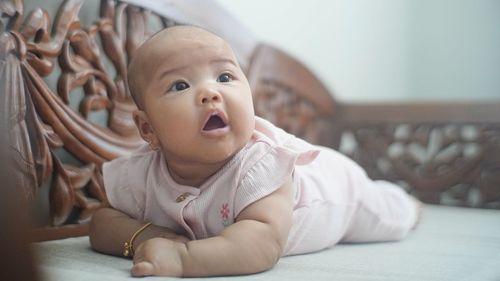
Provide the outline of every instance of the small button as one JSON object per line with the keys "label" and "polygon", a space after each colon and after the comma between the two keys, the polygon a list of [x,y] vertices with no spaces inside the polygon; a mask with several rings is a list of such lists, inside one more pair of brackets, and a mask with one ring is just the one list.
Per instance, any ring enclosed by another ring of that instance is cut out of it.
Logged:
{"label": "small button", "polygon": [[176,198],[176,202],[179,203],[184,201],[190,194],[187,192],[185,193],[184,193],[180,195]]}

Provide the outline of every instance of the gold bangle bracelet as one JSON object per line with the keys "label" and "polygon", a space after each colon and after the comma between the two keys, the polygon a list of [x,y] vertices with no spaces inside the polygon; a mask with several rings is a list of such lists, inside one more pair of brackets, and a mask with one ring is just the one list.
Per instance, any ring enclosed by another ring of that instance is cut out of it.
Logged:
{"label": "gold bangle bracelet", "polygon": [[143,226],[134,233],[129,241],[124,242],[123,248],[124,246],[123,255],[126,257],[132,257],[134,254],[133,243],[136,237],[144,230],[153,223],[149,222]]}

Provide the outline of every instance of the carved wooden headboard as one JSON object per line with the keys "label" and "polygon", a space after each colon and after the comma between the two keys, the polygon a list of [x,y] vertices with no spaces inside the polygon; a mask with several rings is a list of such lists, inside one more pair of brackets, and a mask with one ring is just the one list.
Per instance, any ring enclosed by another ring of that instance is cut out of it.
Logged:
{"label": "carved wooden headboard", "polygon": [[[114,0],[102,0],[93,23],[84,26],[78,19],[83,0],[68,0],[61,3],[54,18],[41,7],[25,12],[23,0],[5,0],[0,3],[0,69],[3,115],[9,122],[10,149],[17,181],[15,188],[33,202],[32,213],[36,219],[35,240],[43,240],[87,234],[87,223],[93,211],[106,201],[100,169],[103,162],[128,153],[142,143],[131,118],[131,113],[135,107],[127,91],[125,80],[128,62],[139,45],[156,30],[177,24],[177,19],[160,16],[148,10]],[[479,207],[500,208],[500,102],[480,104],[386,104],[370,105],[338,103],[316,77],[303,65],[282,51],[264,44],[256,44],[249,61],[244,64],[254,95],[256,113],[285,129],[312,142],[336,148],[349,155],[365,167],[372,177],[396,181],[426,202]],[[207,28],[214,24],[205,18]]]}

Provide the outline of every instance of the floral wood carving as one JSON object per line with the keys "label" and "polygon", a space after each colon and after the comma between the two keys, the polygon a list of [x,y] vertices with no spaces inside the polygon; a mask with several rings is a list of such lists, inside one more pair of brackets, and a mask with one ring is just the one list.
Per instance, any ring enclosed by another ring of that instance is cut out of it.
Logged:
{"label": "floral wood carving", "polygon": [[[35,197],[38,189],[50,185],[50,208],[52,225],[57,226],[69,223],[77,223],[87,220],[92,212],[105,200],[100,169],[103,162],[128,153],[142,143],[130,114],[136,108],[126,90],[126,66],[134,51],[151,34],[146,27],[151,13],[128,5],[109,0],[101,1],[101,17],[92,25],[85,27],[81,26],[78,16],[83,0],[67,0],[61,4],[53,23],[47,11],[39,8],[25,15],[23,2],[19,0],[9,0],[0,2],[0,72],[4,113],[9,123],[9,135],[11,139],[11,149],[19,186],[29,198]],[[63,149],[84,166],[67,164],[53,151]],[[107,124],[97,124],[88,118],[94,112],[104,112],[107,117]],[[51,89],[44,78],[57,73],[57,89]],[[72,108],[71,102],[79,90],[83,95],[77,102],[77,109]],[[171,22],[163,19],[164,24]]]}
{"label": "floral wood carving", "polygon": [[270,46],[262,44],[257,47],[253,55],[248,74],[248,79],[252,88],[254,99],[254,106],[256,114],[263,117],[292,134],[305,139],[313,143],[329,146],[333,146],[339,142],[338,134],[333,133],[333,123],[331,122],[335,106],[332,96],[324,86],[311,73],[305,66],[286,54]]}
{"label": "floral wood carving", "polygon": [[320,144],[330,146],[335,142],[335,135],[331,133],[331,120],[324,115],[320,114],[314,104],[299,95],[291,89],[285,86],[275,82],[262,80],[254,89],[254,105],[256,114],[268,120],[288,132],[307,140],[312,143]]}
{"label": "floral wood carving", "polygon": [[371,177],[378,179],[384,179],[399,183],[425,202],[438,204],[488,208],[500,208],[500,125],[496,124],[387,124],[353,125],[345,128],[340,150],[351,157],[363,166]]}

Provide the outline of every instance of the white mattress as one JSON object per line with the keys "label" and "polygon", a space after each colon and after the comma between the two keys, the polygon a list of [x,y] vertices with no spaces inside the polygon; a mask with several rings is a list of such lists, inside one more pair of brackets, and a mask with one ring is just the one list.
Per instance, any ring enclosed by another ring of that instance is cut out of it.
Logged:
{"label": "white mattress", "polygon": [[[484,210],[426,205],[420,227],[402,242],[339,245],[327,250],[312,254],[282,258],[274,268],[266,272],[248,276],[209,278],[214,281],[222,279],[231,280],[343,280],[392,280],[396,281],[409,280],[429,280],[480,281],[485,280],[500,281],[500,210]],[[129,271],[132,262],[126,259],[99,254],[92,251],[87,237],[80,237],[33,244],[39,271],[44,280],[70,280],[74,281],[87,280],[138,280],[130,276]],[[147,277],[139,280],[164,280],[169,278]]]}

